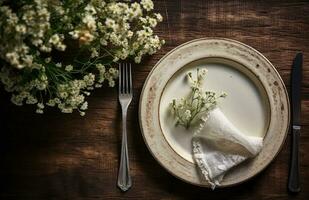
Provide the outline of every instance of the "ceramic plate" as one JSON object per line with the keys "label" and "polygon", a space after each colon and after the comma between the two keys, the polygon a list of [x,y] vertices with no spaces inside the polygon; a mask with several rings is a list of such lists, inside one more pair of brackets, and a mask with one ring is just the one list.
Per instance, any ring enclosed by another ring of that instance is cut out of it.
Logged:
{"label": "ceramic plate", "polygon": [[223,187],[238,184],[254,176],[266,167],[274,158],[283,144],[287,133],[289,122],[289,104],[286,89],[278,73],[271,63],[260,53],[251,47],[233,40],[216,38],[206,38],[191,41],[175,48],[161,59],[150,73],[145,83],[140,100],[139,119],[142,132],[145,142],[151,153],[162,166],[175,176],[189,183],[202,186],[210,186],[201,177],[192,158],[191,140],[193,133],[179,126],[175,126],[174,119],[170,116],[169,107],[172,99],[184,96],[190,91],[185,78],[188,71],[194,71],[198,68],[200,69],[207,68],[208,72],[204,85],[204,89],[217,92],[225,92],[229,95],[220,102],[219,106],[222,111],[233,124],[244,133],[248,135],[264,137],[264,147],[258,156],[241,164],[227,173],[221,185]]}

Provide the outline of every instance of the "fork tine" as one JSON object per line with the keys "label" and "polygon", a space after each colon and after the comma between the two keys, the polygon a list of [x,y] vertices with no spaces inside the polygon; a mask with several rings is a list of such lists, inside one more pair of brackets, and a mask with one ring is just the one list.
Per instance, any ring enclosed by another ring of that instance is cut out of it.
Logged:
{"label": "fork tine", "polygon": [[122,74],[121,63],[119,63],[119,72],[118,70],[119,75],[118,79],[119,87],[119,93],[122,93],[121,89],[122,85]]}
{"label": "fork tine", "polygon": [[130,82],[129,83],[130,93],[133,93],[132,80],[132,75],[131,66],[131,62],[129,65],[129,72]]}

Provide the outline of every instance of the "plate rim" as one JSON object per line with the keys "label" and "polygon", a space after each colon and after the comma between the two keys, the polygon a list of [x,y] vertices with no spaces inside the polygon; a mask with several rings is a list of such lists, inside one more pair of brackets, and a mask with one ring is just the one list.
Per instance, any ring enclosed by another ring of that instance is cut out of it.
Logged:
{"label": "plate rim", "polygon": [[[261,53],[259,51],[252,47],[239,41],[227,38],[219,37],[201,37],[203,38],[194,39],[186,42],[175,47],[168,52],[161,58],[160,58],[152,68],[144,82],[141,93],[140,92],[138,113],[139,121],[139,125],[144,142],[148,150],[154,159],[167,171],[173,176],[187,183],[201,187],[205,187],[210,188],[209,184],[192,182],[181,177],[176,174],[162,163],[154,153],[150,147],[145,137],[145,136],[142,124],[143,124],[141,115],[142,111],[142,100],[144,96],[146,87],[151,77],[156,69],[162,62],[164,60],[170,55],[177,50],[189,44],[197,42],[207,40],[205,41],[214,40],[224,41],[228,42],[235,43],[251,50],[260,56],[272,69],[276,76],[280,82],[283,89],[283,91],[287,105],[287,126],[281,143],[277,151],[274,155],[272,159],[265,165],[257,170],[253,175],[247,177],[242,180],[231,184],[222,185],[218,186],[222,188],[241,184],[242,183],[247,181],[253,178],[259,174],[273,162],[281,151],[285,143],[290,125],[290,104],[286,87],[279,73],[272,63]],[[171,147],[170,147],[173,151],[175,150]],[[238,61],[232,60],[236,62]],[[269,97],[268,100],[269,102]],[[264,84],[263,85],[264,88]]]}

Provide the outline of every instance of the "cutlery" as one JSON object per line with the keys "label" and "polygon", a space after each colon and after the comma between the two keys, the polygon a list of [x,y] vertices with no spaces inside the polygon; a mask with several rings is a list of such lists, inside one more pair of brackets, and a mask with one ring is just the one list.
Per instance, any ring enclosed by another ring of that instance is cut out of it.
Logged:
{"label": "cutlery", "polygon": [[293,62],[292,68],[291,83],[291,98],[292,118],[291,122],[292,130],[292,140],[290,168],[288,183],[288,190],[293,193],[296,193],[300,191],[299,172],[299,146],[300,132],[301,126],[300,127],[301,104],[301,91],[302,71],[302,67],[303,57],[302,53],[298,53],[295,58]]}
{"label": "cutlery", "polygon": [[131,64],[129,63],[120,63],[119,66],[119,101],[121,105],[122,111],[122,138],[121,153],[120,164],[119,168],[117,185],[122,191],[126,191],[130,188],[132,184],[131,179],[129,165],[128,151],[127,140],[127,130],[126,128],[127,110],[131,101],[133,97],[132,85]]}

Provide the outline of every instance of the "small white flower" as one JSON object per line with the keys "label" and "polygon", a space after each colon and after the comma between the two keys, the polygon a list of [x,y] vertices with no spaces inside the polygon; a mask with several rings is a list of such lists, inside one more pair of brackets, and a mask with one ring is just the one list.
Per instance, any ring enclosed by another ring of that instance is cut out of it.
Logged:
{"label": "small white flower", "polygon": [[102,84],[96,83],[95,86],[95,88],[101,88],[102,86]]}
{"label": "small white flower", "polygon": [[54,107],[56,104],[55,100],[53,99],[51,99],[45,104],[51,107]]}
{"label": "small white flower", "polygon": [[156,18],[159,22],[162,22],[163,20],[163,18],[161,14],[157,13],[154,14]]}
{"label": "small white flower", "polygon": [[86,110],[88,107],[88,102],[84,102],[80,108],[82,110]]}
{"label": "small white flower", "polygon": [[141,4],[146,11],[151,11],[154,7],[153,1],[151,0],[141,0]]}
{"label": "small white flower", "polygon": [[154,18],[148,18],[148,22],[151,27],[155,27],[157,24],[157,20]]}
{"label": "small white flower", "polygon": [[66,45],[59,43],[56,47],[57,50],[61,51],[65,51],[66,47]]}
{"label": "small white flower", "polygon": [[105,66],[100,63],[98,64],[96,64],[96,68],[101,72],[105,73]]}
{"label": "small white flower", "polygon": [[136,56],[134,59],[134,60],[136,63],[140,63],[141,61],[141,56]]}
{"label": "small white flower", "polygon": [[69,72],[73,70],[73,65],[67,65],[65,68],[65,70]]}
{"label": "small white flower", "polygon": [[60,38],[58,34],[54,34],[49,40],[49,43],[55,45],[56,45],[60,42]]}
{"label": "small white flower", "polygon": [[112,30],[116,30],[119,26],[120,25],[116,24],[115,20],[108,18],[107,18],[105,22],[105,25],[109,28],[114,29]]}
{"label": "small white flower", "polygon": [[91,51],[91,58],[94,58],[99,56],[99,52],[94,48],[92,48]]}
{"label": "small white flower", "polygon": [[22,33],[20,34],[25,34],[26,32],[26,26],[24,25],[17,25],[15,28],[17,32]]}
{"label": "small white flower", "polygon": [[69,32],[69,33],[72,37],[74,39],[78,39],[79,37],[79,35],[80,31],[76,30],[74,31]]}
{"label": "small white flower", "polygon": [[95,7],[94,7],[90,4],[89,4],[85,7],[85,11],[87,11],[91,14],[93,15],[97,13]]}
{"label": "small white flower", "polygon": [[52,48],[45,45],[42,45],[40,48],[40,50],[47,53],[51,52],[52,49],[50,49]]}
{"label": "small white flower", "polygon": [[183,116],[185,120],[190,120],[191,116],[191,111],[190,110],[186,110],[184,113],[184,116]]}
{"label": "small white flower", "polygon": [[37,106],[39,109],[44,109],[44,104],[42,103],[38,103]]}
{"label": "small white flower", "polygon": [[46,59],[45,57],[45,62],[48,63],[52,62],[51,61],[51,57],[47,57]]}
{"label": "small white flower", "polygon": [[206,75],[208,71],[208,70],[204,68],[203,70],[202,68],[202,75],[205,76],[206,76]]}
{"label": "small white flower", "polygon": [[69,107],[65,107],[60,110],[64,113],[72,113],[73,111],[73,109]]}
{"label": "small white flower", "polygon": [[26,104],[36,104],[38,101],[34,96],[30,95],[27,96]]}
{"label": "small white flower", "polygon": [[115,81],[113,80],[109,80],[109,87],[114,87],[115,85]]}
{"label": "small white flower", "polygon": [[95,18],[91,15],[89,14],[85,16],[82,21],[83,21],[84,24],[86,24],[87,28],[92,31],[96,30],[96,23]]}
{"label": "small white flower", "polygon": [[42,109],[36,109],[36,113],[41,114],[45,113],[44,112]]}
{"label": "small white flower", "polygon": [[128,31],[127,35],[130,39],[134,34],[132,31]]}

